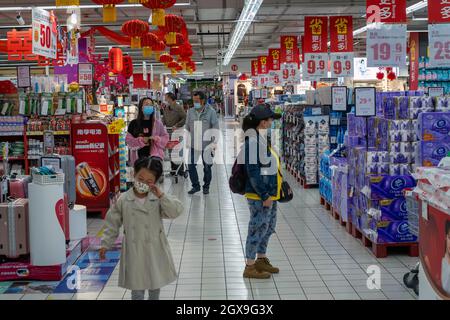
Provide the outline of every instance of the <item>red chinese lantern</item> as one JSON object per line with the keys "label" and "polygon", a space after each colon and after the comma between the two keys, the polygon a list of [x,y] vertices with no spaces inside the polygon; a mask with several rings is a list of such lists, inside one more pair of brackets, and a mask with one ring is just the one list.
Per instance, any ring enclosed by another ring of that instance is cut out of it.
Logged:
{"label": "red chinese lantern", "polygon": [[187,41],[184,45],[180,46],[180,57],[187,58],[192,56],[193,54],[193,52],[191,44],[188,42]]}
{"label": "red chinese lantern", "polygon": [[157,36],[153,33],[149,32],[145,34],[144,34],[141,39],[141,44],[143,48],[143,56],[146,57],[151,57],[153,49],[159,42],[159,40]]}
{"label": "red chinese lantern", "polygon": [[115,22],[117,19],[116,9],[116,5],[121,3],[125,0],[91,0],[95,3],[103,6],[103,22]]}
{"label": "red chinese lantern", "polygon": [[179,56],[180,54],[180,47],[178,46],[174,46],[170,48],[170,55],[175,56]]}
{"label": "red chinese lantern", "polygon": [[152,10],[152,25],[159,26],[164,26],[165,24],[165,9],[167,9],[175,5],[176,1],[177,0],[144,0],[147,2],[145,2],[141,0],[141,3],[146,7]]}
{"label": "red chinese lantern", "polygon": [[391,68],[393,67],[386,67],[385,69],[387,74],[391,73],[393,69]]}
{"label": "red chinese lantern", "polygon": [[123,33],[131,38],[130,45],[131,43],[131,48],[140,48],[141,46],[141,37],[148,32],[149,28],[149,27],[148,23],[137,19],[125,22],[122,26],[122,31]]}
{"label": "red chinese lantern", "polygon": [[173,59],[171,55],[167,53],[163,53],[165,54],[161,54],[159,60],[161,63],[168,64],[173,61]]}
{"label": "red chinese lantern", "polygon": [[166,47],[164,42],[162,41],[158,41],[152,48],[155,55],[155,59],[159,60],[160,58],[161,52],[163,52],[164,51]]}
{"label": "red chinese lantern", "polygon": [[118,74],[122,72],[123,68],[123,54],[121,49],[119,48],[113,47],[109,52],[109,70],[115,74]]}
{"label": "red chinese lantern", "polygon": [[170,14],[165,16],[165,26],[159,28],[167,34],[165,38],[167,46],[176,45],[178,41],[178,45],[182,45],[184,42],[184,38],[183,34],[186,33],[186,26],[185,22],[183,18],[176,15]]}
{"label": "red chinese lantern", "polygon": [[240,81],[246,81],[248,79],[246,74],[244,72],[239,78]]}
{"label": "red chinese lantern", "polygon": [[123,69],[121,73],[126,79],[129,79],[133,74],[133,64],[132,57],[128,55],[124,55],[123,58]]}
{"label": "red chinese lantern", "polygon": [[394,81],[397,77],[395,73],[391,71],[391,73],[390,71],[387,75],[387,79],[391,81]]}
{"label": "red chinese lantern", "polygon": [[376,76],[378,80],[382,80],[384,77],[384,72],[378,72],[376,75]]}

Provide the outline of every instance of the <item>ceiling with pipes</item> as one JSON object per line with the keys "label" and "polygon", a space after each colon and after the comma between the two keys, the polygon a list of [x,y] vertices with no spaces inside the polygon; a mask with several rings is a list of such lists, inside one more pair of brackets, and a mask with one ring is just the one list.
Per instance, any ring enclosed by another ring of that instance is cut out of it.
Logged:
{"label": "ceiling with pipes", "polygon": [[[166,12],[183,16],[188,26],[189,37],[194,51],[193,60],[198,63],[197,68],[207,76],[213,76],[219,72],[229,72],[232,64],[238,65],[240,71],[248,72],[250,68],[250,60],[258,55],[266,54],[268,48],[278,47],[280,35],[295,34],[299,35],[303,33],[304,17],[308,15],[352,15],[354,19],[354,29],[367,25],[364,17],[366,0],[264,0],[255,19],[237,50],[230,65],[219,69],[221,52],[225,50],[244,5],[244,0],[178,0],[175,6]],[[31,23],[31,6],[55,6],[55,0],[0,0],[0,39],[6,39],[6,32],[14,28],[18,29],[29,28]],[[123,22],[133,19],[141,19],[147,21],[150,15],[150,10],[140,5],[131,5],[125,0],[122,5],[117,8],[117,21],[113,23],[102,23],[102,8],[81,8],[81,24],[82,32],[93,26],[104,26],[119,33]],[[409,16],[408,30],[423,31],[427,30],[426,9],[414,12],[414,17]],[[98,33],[96,39],[96,52],[106,55],[112,43]],[[355,56],[365,56],[365,33],[355,36]],[[124,52],[132,56],[136,65],[143,61],[142,51],[137,49],[123,48]],[[61,23],[67,19],[67,12],[63,8],[54,11]],[[6,54],[0,54],[0,69],[9,66]],[[20,26],[16,19],[18,14],[22,16],[25,22],[25,26]],[[91,0],[80,0],[81,5],[95,5]],[[420,1],[419,0],[407,0],[408,7]]]}

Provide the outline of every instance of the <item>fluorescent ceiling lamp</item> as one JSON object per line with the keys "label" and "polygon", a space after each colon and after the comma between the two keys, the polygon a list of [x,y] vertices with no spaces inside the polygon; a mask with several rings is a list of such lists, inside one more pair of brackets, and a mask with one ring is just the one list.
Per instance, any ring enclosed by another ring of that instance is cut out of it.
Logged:
{"label": "fluorescent ceiling lamp", "polygon": [[[423,0],[419,2],[406,8],[407,15],[408,14],[410,14],[414,12],[422,9],[428,6],[428,2],[427,0]],[[355,36],[367,31],[368,26],[364,26],[364,27],[358,29],[353,32],[354,37]]]}
{"label": "fluorescent ceiling lamp", "polygon": [[[1,6],[0,11],[28,11],[33,9],[34,8],[30,6],[28,7],[2,7]],[[74,6],[36,6],[34,7],[38,8],[46,10],[55,10],[73,8]],[[141,4],[119,4],[115,6],[118,8],[132,8],[139,7],[143,8]],[[94,9],[101,8],[104,6],[100,5],[79,5],[81,6],[76,6],[77,8],[84,9]],[[189,6],[191,5],[190,1],[186,3],[175,3],[174,7],[175,6]]]}
{"label": "fluorescent ceiling lamp", "polygon": [[233,32],[231,39],[228,46],[226,54],[223,63],[224,67],[229,64],[236,50],[240,44],[248,29],[255,17],[263,1],[264,0],[246,0],[243,10]]}

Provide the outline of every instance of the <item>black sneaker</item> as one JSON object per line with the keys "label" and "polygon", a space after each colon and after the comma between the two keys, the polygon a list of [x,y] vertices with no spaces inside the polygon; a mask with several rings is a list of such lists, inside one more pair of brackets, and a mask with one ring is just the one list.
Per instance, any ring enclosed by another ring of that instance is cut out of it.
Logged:
{"label": "black sneaker", "polygon": [[193,188],[187,193],[191,195],[192,195],[200,191],[200,188]]}
{"label": "black sneaker", "polygon": [[204,188],[203,190],[203,194],[206,195],[210,194],[209,193],[209,188]]}

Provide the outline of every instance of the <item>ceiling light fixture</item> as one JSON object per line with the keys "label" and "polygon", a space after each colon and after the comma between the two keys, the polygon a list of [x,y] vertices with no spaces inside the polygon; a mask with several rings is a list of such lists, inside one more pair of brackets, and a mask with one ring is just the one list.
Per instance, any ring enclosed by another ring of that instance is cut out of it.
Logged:
{"label": "ceiling light fixture", "polygon": [[229,43],[225,57],[223,61],[223,65],[226,66],[229,64],[236,50],[241,42],[247,31],[254,19],[263,1],[264,0],[246,0],[243,10],[236,25]]}

